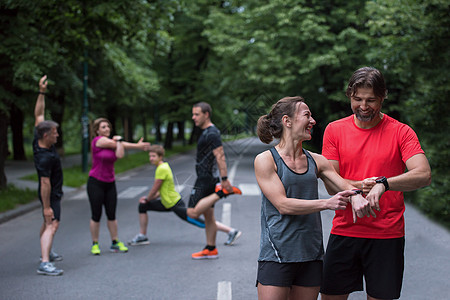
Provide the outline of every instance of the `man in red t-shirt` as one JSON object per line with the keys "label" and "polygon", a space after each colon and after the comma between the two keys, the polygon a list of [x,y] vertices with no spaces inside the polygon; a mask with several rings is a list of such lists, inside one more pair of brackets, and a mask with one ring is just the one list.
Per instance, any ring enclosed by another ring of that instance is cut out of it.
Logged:
{"label": "man in red t-shirt", "polygon": [[369,216],[353,221],[352,207],[348,206],[346,210],[336,211],[324,261],[324,279],[321,290],[322,299],[347,299],[350,292],[363,290],[363,275],[366,282],[366,291],[369,299],[396,299],[400,297],[403,275],[405,234],[403,213],[405,209],[403,192],[418,189],[431,183],[431,170],[427,159],[415,133],[409,126],[398,121],[381,112],[381,108],[387,93],[384,78],[380,71],[374,68],[364,67],[356,71],[350,79],[346,94],[350,98],[353,115],[330,123],[325,130],[322,153],[331,163],[339,174],[353,185],[362,189],[376,217]]}

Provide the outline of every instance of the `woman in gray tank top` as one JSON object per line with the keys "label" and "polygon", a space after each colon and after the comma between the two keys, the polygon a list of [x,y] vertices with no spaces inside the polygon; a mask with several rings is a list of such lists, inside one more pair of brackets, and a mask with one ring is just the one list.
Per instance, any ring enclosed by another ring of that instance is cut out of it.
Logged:
{"label": "woman in gray tank top", "polygon": [[[302,97],[284,97],[273,105],[270,113],[259,118],[257,127],[258,135],[261,141],[268,144],[275,138],[280,140],[276,146],[258,155],[254,162],[256,178],[262,192],[260,254],[258,260],[257,286],[259,299],[317,299],[322,275],[322,259],[324,252],[323,247],[320,211],[328,209],[332,210],[345,209],[351,196],[355,196],[360,204],[364,206],[366,201],[355,188],[339,176],[326,158],[321,155],[304,150],[301,143],[311,139],[311,131],[316,122]],[[323,180],[329,193],[335,195],[328,199],[318,199],[318,177]]]}

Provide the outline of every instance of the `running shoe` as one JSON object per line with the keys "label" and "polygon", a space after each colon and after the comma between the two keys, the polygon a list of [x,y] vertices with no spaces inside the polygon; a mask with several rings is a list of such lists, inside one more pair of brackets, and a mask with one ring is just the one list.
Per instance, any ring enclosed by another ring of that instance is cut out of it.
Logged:
{"label": "running shoe", "polygon": [[241,236],[242,232],[237,230],[232,230],[232,231],[228,233],[228,240],[223,244],[226,245],[231,245]]}
{"label": "running shoe", "polygon": [[[62,255],[57,254],[57,253],[52,250],[51,251],[49,255],[50,262],[58,261],[62,261],[63,259]],[[40,261],[42,261],[42,257],[40,257]]]}
{"label": "running shoe", "polygon": [[192,259],[200,260],[201,259],[217,259],[219,255],[218,256],[218,251],[216,247],[214,250],[209,250],[205,248],[202,251],[195,253],[192,254]]}
{"label": "running shoe", "polygon": [[222,188],[221,184],[217,184],[215,188],[215,192],[217,193],[217,192],[221,191],[225,194],[223,195],[240,194],[242,194],[242,191],[238,188],[234,186],[232,186],[233,191],[231,192],[227,191],[227,190]]}
{"label": "running shoe", "polygon": [[91,249],[91,253],[94,255],[100,255],[101,251],[100,252],[99,244],[97,243],[95,244],[93,244]]}
{"label": "running shoe", "polygon": [[150,243],[148,239],[145,235],[141,234],[137,234],[131,241],[128,241],[128,245],[136,246],[137,245],[146,245]]}
{"label": "running shoe", "polygon": [[115,244],[113,244],[111,245],[110,250],[112,252],[119,253],[124,253],[128,252],[128,248],[121,242],[120,241]]}
{"label": "running shoe", "polygon": [[37,270],[37,274],[44,275],[55,276],[62,275],[64,270],[58,269],[50,262],[41,262],[39,267]]}

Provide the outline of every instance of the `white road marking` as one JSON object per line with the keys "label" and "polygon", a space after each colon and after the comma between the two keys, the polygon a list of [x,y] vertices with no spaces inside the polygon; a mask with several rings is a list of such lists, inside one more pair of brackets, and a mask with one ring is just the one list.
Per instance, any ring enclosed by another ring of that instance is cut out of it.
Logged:
{"label": "white road marking", "polygon": [[241,189],[243,196],[259,196],[261,193],[260,189],[258,185],[253,183],[242,183],[238,185],[239,189]]}
{"label": "white road marking", "polygon": [[176,185],[175,188],[176,191],[181,194],[183,190],[186,186],[183,184],[179,185]]}
{"label": "white road marking", "polygon": [[118,194],[118,198],[123,198],[127,199],[134,198],[139,195],[148,190],[148,186],[131,186],[133,187],[129,187]]}
{"label": "white road marking", "polygon": [[231,203],[223,203],[222,215],[221,222],[222,223],[227,226],[231,226]]}
{"label": "white road marking", "polygon": [[219,283],[218,281],[217,300],[230,300],[232,299],[232,295],[231,282],[227,281],[220,281]]}
{"label": "white road marking", "polygon": [[71,197],[70,198],[69,200],[83,200],[88,199],[88,196],[86,190],[83,190],[79,192]]}
{"label": "white road marking", "polygon": [[236,160],[235,160],[229,172],[228,173],[228,178],[231,183],[235,182],[234,181],[235,173],[236,175],[237,166],[239,162],[242,157],[242,155]]}

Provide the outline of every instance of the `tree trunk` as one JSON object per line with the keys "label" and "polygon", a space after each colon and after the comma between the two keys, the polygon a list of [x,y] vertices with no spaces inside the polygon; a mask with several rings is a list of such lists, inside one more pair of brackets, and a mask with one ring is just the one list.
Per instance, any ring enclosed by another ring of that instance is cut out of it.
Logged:
{"label": "tree trunk", "polygon": [[201,129],[199,127],[195,126],[193,126],[193,131],[192,129],[191,135],[189,141],[189,145],[193,145],[192,144],[197,142],[199,137],[200,137],[201,131]]}
{"label": "tree trunk", "polygon": [[127,116],[128,124],[127,131],[128,141],[133,142],[134,142],[134,127],[132,118],[128,117]]}
{"label": "tree trunk", "polygon": [[52,120],[58,123],[59,124],[58,128],[58,132],[59,136],[57,142],[55,146],[60,156],[64,157],[64,135],[62,131],[62,124],[64,115],[65,101],[65,94],[59,94],[61,95],[57,95],[49,101],[46,98],[46,102],[49,102],[55,105],[51,105],[51,113],[50,113]]}
{"label": "tree trunk", "polygon": [[8,154],[7,137],[8,119],[7,114],[3,111],[0,110],[0,165],[0,189],[5,189],[7,186],[7,178],[5,172],[5,162]]}
{"label": "tree trunk", "polygon": [[174,122],[169,122],[167,128],[166,136],[164,146],[165,149],[172,149],[173,139],[173,132]]}
{"label": "tree trunk", "polygon": [[178,123],[177,121],[178,133],[177,140],[181,140],[183,146],[186,145],[185,134],[185,122],[181,121],[179,121]]}
{"label": "tree trunk", "polygon": [[23,132],[23,128],[24,116],[23,111],[14,104],[11,104],[10,109],[10,124],[12,132],[13,157],[14,160],[26,160],[26,157],[24,149]]}

